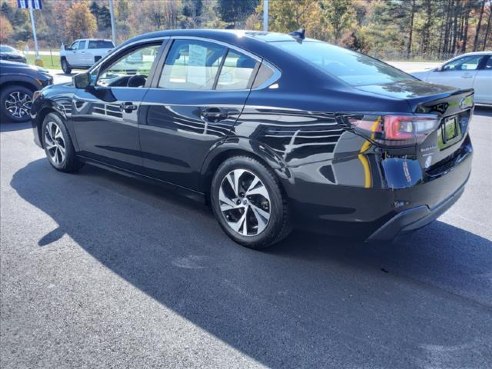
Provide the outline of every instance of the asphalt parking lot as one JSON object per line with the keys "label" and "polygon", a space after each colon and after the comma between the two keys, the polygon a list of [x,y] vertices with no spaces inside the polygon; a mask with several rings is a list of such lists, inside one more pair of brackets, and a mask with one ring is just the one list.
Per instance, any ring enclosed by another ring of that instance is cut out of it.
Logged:
{"label": "asphalt parking lot", "polygon": [[455,369],[492,368],[492,173],[490,169],[492,140],[492,109],[477,109],[471,128],[475,152],[472,176],[464,195],[454,207],[433,224],[393,244],[367,244],[298,232],[268,252],[255,252],[236,245],[224,235],[207,208],[161,188],[85,165],[78,175],[61,174],[52,169],[40,149],[33,144],[30,124],[1,124],[1,345],[0,368],[236,368],[263,367],[286,368],[412,368]]}

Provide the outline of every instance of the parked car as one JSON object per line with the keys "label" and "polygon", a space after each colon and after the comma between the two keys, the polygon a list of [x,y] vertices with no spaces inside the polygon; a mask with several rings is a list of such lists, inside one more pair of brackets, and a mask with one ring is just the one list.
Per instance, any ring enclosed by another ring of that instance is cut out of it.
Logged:
{"label": "parked car", "polygon": [[93,65],[100,59],[105,56],[115,47],[113,42],[111,40],[103,39],[80,39],[75,41],[68,47],[62,46],[60,53],[60,61],[62,69],[65,74],[70,74],[73,69],[85,69],[89,68]]}
{"label": "parked car", "polygon": [[26,59],[24,55],[18,50],[10,46],[6,45],[0,44],[0,60],[4,60],[17,62],[26,63]]}
{"label": "parked car", "polygon": [[472,52],[458,56],[431,70],[422,71],[411,73],[416,77],[424,81],[461,88],[473,88],[475,92],[474,100],[476,104],[487,105],[492,105],[492,51],[486,51],[482,52]]}
{"label": "parked car", "polygon": [[30,119],[30,110],[32,102],[33,92],[39,90],[53,83],[53,78],[48,71],[39,67],[29,65],[22,63],[0,60],[0,114],[2,118],[2,122],[23,122]]}
{"label": "parked car", "polygon": [[[461,195],[470,173],[472,149],[468,128],[473,109],[473,90],[429,84],[375,59],[320,41],[305,38],[302,32],[287,34],[225,30],[172,30],[142,35],[124,43],[88,71],[73,77],[73,83],[45,88],[33,102],[32,114],[35,142],[43,148],[51,165],[58,171],[76,172],[83,163],[90,163],[173,186],[189,195],[209,202],[220,225],[227,235],[240,244],[257,249],[266,247],[284,238],[293,226],[376,240],[387,240],[430,223],[451,206]],[[136,55],[155,55],[152,64]]]}

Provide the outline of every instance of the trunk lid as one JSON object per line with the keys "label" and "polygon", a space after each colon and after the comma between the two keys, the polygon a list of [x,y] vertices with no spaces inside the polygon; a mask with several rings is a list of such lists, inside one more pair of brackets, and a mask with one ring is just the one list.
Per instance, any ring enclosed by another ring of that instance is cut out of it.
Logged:
{"label": "trunk lid", "polygon": [[427,173],[438,173],[440,169],[444,170],[457,153],[467,136],[474,105],[473,99],[474,89],[462,90],[447,86],[432,84],[418,80],[408,80],[387,84],[360,86],[358,88],[367,92],[385,96],[392,99],[404,99],[408,103],[411,113],[418,114],[436,114],[439,120],[439,124],[436,130],[427,136],[425,140],[416,147],[416,155],[422,169]]}

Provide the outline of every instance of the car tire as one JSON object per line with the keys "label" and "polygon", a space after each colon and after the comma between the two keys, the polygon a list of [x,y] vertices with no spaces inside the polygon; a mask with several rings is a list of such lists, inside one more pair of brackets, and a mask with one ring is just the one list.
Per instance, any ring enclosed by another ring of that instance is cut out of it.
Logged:
{"label": "car tire", "polygon": [[64,73],[68,75],[71,74],[72,70],[71,66],[70,65],[66,59],[67,58],[62,58],[60,62],[61,63],[61,67]]}
{"label": "car tire", "polygon": [[210,199],[214,214],[221,227],[228,236],[236,242],[246,247],[254,249],[264,249],[284,239],[291,231],[288,205],[277,177],[273,171],[257,160],[248,156],[237,156],[228,159],[220,165],[216,171],[212,180]]}
{"label": "car tire", "polygon": [[56,170],[64,172],[75,172],[81,168],[82,164],[77,157],[75,151],[71,138],[63,120],[57,113],[48,113],[44,119],[42,127],[41,141],[49,162]]}
{"label": "car tire", "polygon": [[18,123],[30,120],[30,111],[32,102],[33,90],[21,85],[12,85],[2,88],[0,95],[0,112],[2,116],[2,121]]}

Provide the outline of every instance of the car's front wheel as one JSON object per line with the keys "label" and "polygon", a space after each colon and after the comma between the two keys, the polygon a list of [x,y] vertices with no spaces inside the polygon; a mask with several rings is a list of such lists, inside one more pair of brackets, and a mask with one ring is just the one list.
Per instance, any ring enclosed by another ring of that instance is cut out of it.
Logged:
{"label": "car's front wheel", "polygon": [[211,204],[215,215],[222,228],[230,238],[244,246],[255,249],[261,249],[270,246],[286,237],[290,231],[290,225],[287,201],[282,193],[280,185],[275,173],[257,160],[247,156],[237,156],[227,160],[219,166],[212,180],[211,193]]}
{"label": "car's front wheel", "polygon": [[42,132],[42,140],[44,149],[49,162],[57,170],[65,172],[73,172],[78,170],[81,166],[81,164],[76,156],[75,150],[68,132],[62,118],[57,113],[48,113],[43,121]]}
{"label": "car's front wheel", "polygon": [[71,74],[72,70],[72,69],[67,60],[63,57],[61,60],[61,66],[64,73],[65,74]]}
{"label": "car's front wheel", "polygon": [[0,96],[0,111],[6,122],[24,122],[30,120],[30,112],[32,101],[33,91],[26,87],[18,85],[12,85],[2,89]]}

